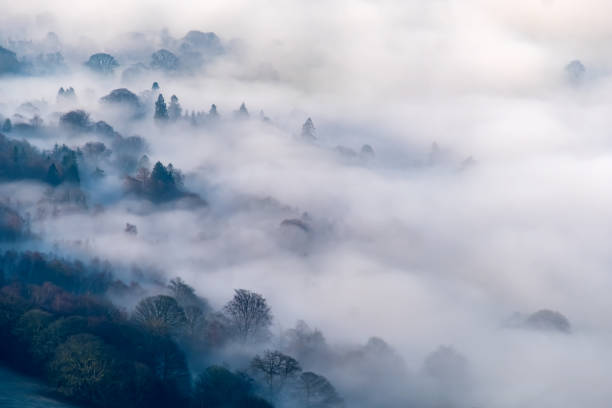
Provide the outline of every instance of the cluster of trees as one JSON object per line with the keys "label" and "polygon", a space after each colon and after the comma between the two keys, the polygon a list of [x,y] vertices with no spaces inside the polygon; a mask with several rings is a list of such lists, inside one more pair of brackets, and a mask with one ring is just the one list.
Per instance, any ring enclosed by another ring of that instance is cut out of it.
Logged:
{"label": "cluster of trees", "polygon": [[54,186],[64,183],[73,183],[78,184],[80,180],[76,152],[64,145],[60,146],[56,145],[53,150],[40,152],[36,147],[32,146],[26,141],[11,139],[0,133],[0,179],[11,180],[29,179],[42,181]]}
{"label": "cluster of trees", "polygon": [[75,91],[73,87],[69,87],[65,89],[63,88],[65,87],[60,87],[57,94],[57,102],[59,103],[66,102],[70,101],[71,102],[76,100],[76,95]]}
{"label": "cluster of trees", "polygon": [[[215,104],[212,104],[208,112],[195,110],[189,111],[183,110],[176,95],[172,95],[169,104],[167,104],[163,94],[159,93],[155,102],[154,113],[154,119],[161,124],[169,122],[175,122],[180,121],[191,124],[193,126],[199,126],[214,123],[221,118]],[[248,119],[250,115],[244,101],[237,110],[233,112],[233,117],[238,120],[243,119]],[[261,120],[268,122],[271,120],[261,111],[260,116]],[[158,83],[154,82],[153,91],[160,88],[154,86]]]}
{"label": "cluster of trees", "polygon": [[176,95],[172,95],[169,107],[166,103],[162,93],[160,93],[155,104],[154,119],[159,122],[168,121],[172,121],[174,122],[180,119],[182,115],[182,108],[180,104]]}
{"label": "cluster of trees", "polygon": [[104,121],[93,122],[90,118],[90,114],[83,110],[74,110],[63,114],[60,118],[60,127],[65,130],[72,133],[93,133],[102,137],[110,143],[111,150],[102,142],[88,142],[83,147],[76,150],[78,156],[82,158],[81,163],[89,172],[98,174],[100,169],[96,168],[101,165],[100,161],[105,160],[107,164],[116,168],[120,173],[127,174],[134,172],[139,168],[139,162],[142,155],[148,150],[148,146],[146,142],[142,137],[135,135],[126,137],[115,131],[113,127]]}
{"label": "cluster of trees", "polygon": [[191,198],[202,201],[196,194],[185,191],[183,183],[183,174],[170,163],[166,167],[158,160],[150,171],[146,166],[140,167],[138,172],[134,177],[128,176],[125,180],[125,187],[127,192],[143,197],[153,202],[159,203],[182,198]]}
{"label": "cluster of trees", "polygon": [[[137,76],[140,72],[150,69],[171,73],[184,72],[190,72],[199,68],[205,63],[224,52],[220,39],[215,33],[210,32],[206,33],[194,30],[189,32],[181,39],[173,39],[167,33],[163,33],[162,48],[152,53],[148,62],[140,62],[134,66],[128,67],[123,71],[124,77]],[[83,64],[94,72],[105,75],[112,75],[120,65],[114,56],[106,53],[95,53]]]}
{"label": "cluster of trees", "polygon": [[234,296],[221,311],[214,311],[205,299],[197,295],[194,289],[179,278],[173,279],[160,294],[143,298],[130,314],[117,308],[103,296],[116,283],[110,271],[110,265],[96,261],[86,265],[81,262],[55,258],[37,253],[6,252],[0,256],[0,342],[0,359],[21,371],[46,379],[60,395],[70,400],[96,407],[217,407],[232,408],[244,407],[263,408],[272,407],[271,401],[283,406],[290,404],[297,407],[332,407],[341,405],[342,401],[332,385],[324,377],[302,369],[297,360],[279,351],[266,351],[256,356],[240,372],[217,364],[208,365],[197,376],[190,372],[187,355],[210,361],[221,348],[230,344],[251,345],[261,344],[268,338],[272,315],[265,299],[259,294],[245,290],[236,290]]}
{"label": "cluster of trees", "polygon": [[49,281],[61,289],[78,294],[90,293],[102,295],[115,283],[111,271],[110,263],[95,259],[87,264],[77,260],[70,260],[35,251],[18,252],[10,250],[0,254],[0,271],[5,281],[16,281],[25,284],[41,285]]}

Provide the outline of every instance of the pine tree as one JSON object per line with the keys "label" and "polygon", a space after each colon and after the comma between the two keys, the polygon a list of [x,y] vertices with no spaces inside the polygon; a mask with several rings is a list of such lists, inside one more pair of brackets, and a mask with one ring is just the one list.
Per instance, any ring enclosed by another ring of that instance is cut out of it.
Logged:
{"label": "pine tree", "polygon": [[164,98],[162,94],[160,94],[155,104],[155,113],[154,118],[157,120],[168,120],[168,112],[166,104]]}
{"label": "pine tree", "polygon": [[208,114],[208,117],[211,119],[217,119],[219,116],[216,105],[214,104],[212,104]]}
{"label": "pine tree", "polygon": [[175,121],[180,118],[182,113],[182,109],[179,102],[178,103],[178,98],[176,95],[172,95],[170,104],[168,108],[168,115],[170,120]]}
{"label": "pine tree", "polygon": [[240,106],[239,110],[235,112],[237,118],[245,119],[249,118],[249,113],[244,102],[240,105]]}
{"label": "pine tree", "polygon": [[55,163],[52,163],[49,168],[47,174],[46,181],[50,184],[54,186],[59,185],[62,181],[59,173],[56,166],[55,167]]}
{"label": "pine tree", "polygon": [[76,163],[72,163],[65,172],[64,175],[64,180],[68,182],[75,183],[77,184],[80,183],[80,179],[78,169]]}
{"label": "pine tree", "polygon": [[310,117],[305,121],[305,122],[302,127],[301,136],[304,138],[312,140],[316,139],[316,129]]}

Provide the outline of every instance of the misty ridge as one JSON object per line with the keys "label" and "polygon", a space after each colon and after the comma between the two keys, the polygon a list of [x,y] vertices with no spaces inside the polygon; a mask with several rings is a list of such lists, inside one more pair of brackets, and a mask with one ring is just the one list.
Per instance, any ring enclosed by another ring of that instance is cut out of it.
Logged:
{"label": "misty ridge", "polygon": [[[612,164],[610,102],[612,64],[604,45],[610,28],[593,13],[574,14],[568,1],[521,3],[529,15],[503,1],[497,7],[480,2],[355,1],[350,7],[293,2],[258,5],[242,2],[156,6],[154,18],[143,1],[123,6],[116,1],[100,12],[85,4],[70,6],[62,0],[53,5],[7,5],[0,19],[0,374],[0,406],[117,407],[513,407],[608,406],[612,393],[604,386],[612,367],[609,284],[612,199],[608,186]],[[602,11],[610,8],[595,0],[592,8]]]}

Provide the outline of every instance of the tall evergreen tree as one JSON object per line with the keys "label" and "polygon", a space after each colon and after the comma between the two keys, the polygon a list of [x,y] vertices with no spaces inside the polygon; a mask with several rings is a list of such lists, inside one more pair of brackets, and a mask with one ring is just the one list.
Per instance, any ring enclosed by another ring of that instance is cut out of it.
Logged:
{"label": "tall evergreen tree", "polygon": [[164,98],[162,94],[160,94],[155,104],[155,113],[154,118],[157,120],[168,120],[168,117],[169,119],[167,107]]}
{"label": "tall evergreen tree", "polygon": [[80,179],[78,169],[76,163],[72,163],[67,169],[64,174],[64,180],[68,182],[76,183],[76,184],[80,183]]}
{"label": "tall evergreen tree", "polygon": [[62,181],[58,170],[54,163],[52,163],[49,167],[46,178],[46,181],[50,184],[54,186],[59,185]]}
{"label": "tall evergreen tree", "polygon": [[307,139],[313,140],[316,139],[316,129],[313,122],[311,118],[309,117],[305,122],[302,127],[301,134],[301,136]]}
{"label": "tall evergreen tree", "polygon": [[249,118],[249,113],[244,102],[240,105],[240,106],[239,110],[235,112],[237,118],[245,119]]}
{"label": "tall evergreen tree", "polygon": [[178,103],[178,98],[176,95],[172,95],[169,107],[168,108],[168,115],[170,120],[175,121],[180,118],[182,113],[182,109],[179,102]]}
{"label": "tall evergreen tree", "polygon": [[208,117],[212,119],[217,119],[219,116],[216,105],[214,104],[212,104],[208,114]]}

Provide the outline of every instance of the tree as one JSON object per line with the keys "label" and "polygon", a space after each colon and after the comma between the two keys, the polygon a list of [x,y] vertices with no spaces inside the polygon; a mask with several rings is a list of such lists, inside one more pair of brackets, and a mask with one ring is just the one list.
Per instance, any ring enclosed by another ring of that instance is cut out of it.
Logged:
{"label": "tree", "polygon": [[49,167],[47,172],[46,181],[53,186],[55,186],[59,185],[62,181],[62,180],[55,164],[56,163],[52,163]]}
{"label": "tree", "polygon": [[158,295],[145,298],[139,302],[134,311],[134,319],[141,324],[148,327],[157,332],[166,333],[179,328],[185,323],[185,316],[183,311],[180,307],[175,299],[169,296],[163,295]]}
{"label": "tree", "polygon": [[49,365],[49,375],[59,392],[65,396],[82,402],[86,402],[104,406],[106,400],[112,398],[117,390],[113,389],[115,356],[114,351],[99,338],[90,334],[79,334],[69,337],[67,341],[58,347],[54,358]]}
{"label": "tree", "polygon": [[86,131],[91,127],[91,123],[89,114],[83,110],[74,110],[64,114],[60,116],[60,125],[65,128],[72,130]]}
{"label": "tree", "polygon": [[12,128],[12,124],[11,120],[7,118],[3,123],[1,130],[4,132],[11,132]]}
{"label": "tree", "polygon": [[283,350],[294,356],[301,361],[313,361],[326,358],[328,356],[329,350],[324,337],[321,331],[316,329],[311,329],[305,322],[301,320],[297,322],[296,327],[288,330],[284,334],[283,339],[284,345]]}
{"label": "tree", "polygon": [[160,121],[169,119],[167,107],[164,98],[162,94],[159,94],[158,98],[155,104],[155,112],[154,117],[155,119]]}
{"label": "tree", "polygon": [[170,71],[177,70],[179,67],[179,59],[176,55],[169,51],[165,49],[160,49],[151,55],[151,62],[150,64],[152,68]]}
{"label": "tree", "polygon": [[195,289],[183,281],[180,277],[176,277],[169,282],[168,288],[173,296],[177,301],[181,307],[192,305],[201,306],[206,303],[205,300],[197,296],[195,292]]}
{"label": "tree", "polygon": [[109,54],[103,53],[98,53],[90,56],[89,60],[84,65],[96,72],[103,74],[112,74],[115,68],[119,66],[119,65],[113,56]]}
{"label": "tree", "polygon": [[225,305],[224,312],[230,319],[233,329],[238,337],[242,342],[263,340],[269,336],[269,327],[272,321],[272,315],[265,299],[260,294],[242,289],[237,289],[232,300]]}
{"label": "tree", "polygon": [[260,377],[266,386],[270,396],[274,398],[283,388],[288,380],[295,378],[301,370],[299,363],[293,358],[278,351],[272,351],[266,350],[262,356],[256,355],[251,364],[251,368],[256,376]]}
{"label": "tree", "polygon": [[38,309],[32,309],[22,315],[16,323],[13,333],[20,347],[25,355],[21,358],[24,362],[20,368],[30,371],[36,371],[41,369],[43,365],[50,356],[43,352],[42,347],[45,344],[44,331],[54,319],[51,313]]}
{"label": "tree", "polygon": [[152,90],[155,91],[159,91],[160,87],[158,83],[159,82],[154,82],[152,85]]}
{"label": "tree", "polygon": [[571,332],[571,326],[569,320],[562,314],[556,311],[544,309],[531,314],[525,321],[525,326],[531,328],[542,330],[546,330],[557,331],[568,334]]}
{"label": "tree", "polygon": [[244,373],[233,373],[224,367],[218,366],[211,366],[199,374],[195,382],[193,398],[193,408],[252,408],[259,407],[264,408],[272,406],[264,400],[258,398],[253,395],[254,387],[253,380]]}
{"label": "tree", "polygon": [[112,90],[109,94],[101,98],[101,102],[109,104],[123,104],[131,107],[135,109],[139,109],[141,105],[138,96],[126,88],[120,88],[118,89]]}
{"label": "tree", "polygon": [[208,114],[208,117],[211,119],[217,119],[219,116],[217,109],[217,106],[214,104],[212,104]]}
{"label": "tree", "polygon": [[182,113],[182,109],[179,102],[178,103],[178,98],[176,95],[172,95],[170,104],[168,108],[168,115],[170,120],[175,121],[180,118]]}
{"label": "tree", "polygon": [[168,168],[158,161],[154,166],[150,177],[151,181],[156,192],[162,192],[169,189],[169,188],[174,187],[175,183],[172,173]]}
{"label": "tree", "polygon": [[311,140],[315,140],[316,138],[316,129],[313,122],[311,118],[309,116],[305,122],[302,127],[301,134],[302,137]]}
{"label": "tree", "polygon": [[311,372],[304,372],[299,376],[299,380],[297,386],[298,392],[298,396],[305,408],[315,408],[334,407],[342,405],[343,401],[331,383],[324,377]]}
{"label": "tree", "polygon": [[78,168],[76,163],[71,163],[68,167],[64,173],[64,181],[73,183],[78,184],[80,183],[80,180]]}
{"label": "tree", "polygon": [[240,105],[240,106],[238,111],[235,111],[235,116],[240,119],[248,119],[249,117],[249,113],[244,102]]}

